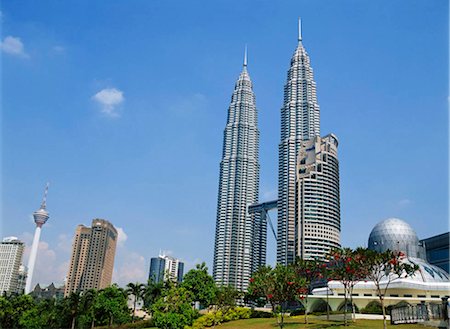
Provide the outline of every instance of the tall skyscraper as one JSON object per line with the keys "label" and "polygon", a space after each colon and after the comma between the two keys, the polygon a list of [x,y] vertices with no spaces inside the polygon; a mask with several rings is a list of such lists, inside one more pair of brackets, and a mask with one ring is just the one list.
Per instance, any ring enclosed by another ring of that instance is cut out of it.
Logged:
{"label": "tall skyscraper", "polygon": [[184,263],[178,259],[165,255],[159,255],[159,257],[151,258],[149,275],[149,279],[151,279],[155,282],[163,282],[169,280],[181,282],[183,277],[184,271]]}
{"label": "tall skyscraper", "polygon": [[111,223],[106,220],[100,219],[93,219],[91,228],[80,225],[77,227],[73,243],[71,259],[64,296],[68,296],[72,292],[78,292],[90,289],[102,289],[111,285],[115,254],[117,239],[117,231]]}
{"label": "tall skyscraper", "polygon": [[340,200],[339,177],[339,166],[337,154],[338,140],[335,135],[331,134],[324,137],[315,137],[302,142],[297,163],[297,188],[298,210],[296,244],[297,256],[303,259],[323,259],[332,249],[340,247]]}
{"label": "tall skyscraper", "polygon": [[[316,84],[314,80],[310,59],[303,45],[301,27],[301,22],[299,22],[298,45],[292,57],[287,76],[287,81],[284,88],[284,104],[281,110],[281,141],[279,145],[279,167],[277,247],[277,262],[284,264],[292,263],[296,256],[303,256],[302,252],[299,248],[299,235],[303,234],[300,220],[302,211],[299,207],[299,198],[297,184],[297,163],[302,142],[310,140],[320,136],[320,111],[316,94]],[[317,207],[321,201],[317,198]]]}
{"label": "tall skyscraper", "polygon": [[47,183],[44,194],[43,200],[39,209],[33,213],[34,220],[36,224],[36,227],[29,259],[28,266],[28,274],[26,282],[25,291],[26,295],[31,292],[31,287],[33,274],[36,260],[41,231],[42,226],[46,223],[49,217],[49,213],[46,209],[46,201],[48,190],[49,184]]}
{"label": "tall skyscraper", "polygon": [[6,237],[0,244],[0,295],[4,293],[19,293],[21,289],[20,281],[20,270],[24,248],[24,244],[19,240],[15,237]]}
{"label": "tall skyscraper", "polygon": [[248,214],[247,206],[258,201],[259,193],[259,131],[257,125],[257,112],[251,80],[247,70],[247,56],[245,53],[243,69],[236,83],[229,108],[227,122],[224,132],[223,152],[220,170],[215,240],[213,274],[216,283],[220,285],[230,285],[239,290],[246,290],[251,273],[256,266],[255,264],[265,262],[261,258],[262,253],[253,251],[266,247],[258,235],[265,223],[255,223],[255,214]]}

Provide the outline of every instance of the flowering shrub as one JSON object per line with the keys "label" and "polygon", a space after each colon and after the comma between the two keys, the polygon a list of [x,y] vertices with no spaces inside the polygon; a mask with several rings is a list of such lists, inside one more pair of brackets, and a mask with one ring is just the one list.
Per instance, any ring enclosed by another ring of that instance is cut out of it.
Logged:
{"label": "flowering shrub", "polygon": [[185,329],[202,329],[206,327],[211,327],[218,324],[234,320],[243,319],[250,319],[252,311],[250,309],[241,307],[234,307],[236,308],[231,308],[224,312],[220,310],[216,312],[211,312],[204,315],[195,320],[191,327],[185,327]]}

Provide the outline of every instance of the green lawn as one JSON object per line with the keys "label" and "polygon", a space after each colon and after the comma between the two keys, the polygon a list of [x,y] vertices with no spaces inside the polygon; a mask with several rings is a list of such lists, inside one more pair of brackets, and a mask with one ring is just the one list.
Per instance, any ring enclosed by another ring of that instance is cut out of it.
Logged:
{"label": "green lawn", "polygon": [[[308,317],[309,321],[308,325],[304,324],[304,317],[302,316],[297,317],[287,318],[285,321],[285,329],[310,328],[310,329],[329,328],[335,329],[342,328],[359,328],[376,329],[383,328],[383,324],[382,320],[364,320],[362,319],[358,320],[354,323],[349,320],[349,326],[344,327],[343,322],[320,320],[311,316]],[[238,329],[242,328],[253,329],[274,329],[278,327],[274,318],[270,318],[268,319],[252,319],[232,321],[216,327],[218,329]],[[415,324],[410,324],[391,326],[388,321],[388,328],[405,329],[425,329],[423,325]]]}
{"label": "green lawn", "polygon": [[[299,316],[297,317],[287,318],[285,321],[285,329],[298,329],[302,328],[315,329],[319,329],[332,328],[330,329],[348,328],[357,329],[355,328],[368,329],[383,329],[383,320],[369,320],[359,319],[354,323],[349,320],[349,324],[346,328],[342,321],[332,321],[320,320],[312,316],[308,316],[309,324],[304,324],[304,316]],[[216,329],[274,329],[278,328],[275,318],[266,318],[264,319],[258,318],[254,319],[238,320],[229,322],[216,326]],[[388,322],[388,328],[397,329],[421,329],[430,328],[419,324],[408,324],[392,326]],[[151,329],[155,328],[147,328]]]}

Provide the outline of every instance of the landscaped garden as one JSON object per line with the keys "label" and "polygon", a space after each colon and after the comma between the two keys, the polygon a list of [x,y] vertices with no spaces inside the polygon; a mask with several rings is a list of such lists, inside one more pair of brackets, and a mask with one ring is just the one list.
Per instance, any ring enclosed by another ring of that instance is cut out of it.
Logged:
{"label": "landscaped garden", "polygon": [[[385,291],[381,290],[379,283],[380,272],[394,274],[414,272],[415,268],[401,263],[402,254],[388,251],[380,254],[361,249],[340,249],[333,252],[328,262],[298,260],[293,264],[286,266],[278,264],[273,268],[269,266],[263,266],[253,274],[249,281],[248,292],[244,294],[229,286],[217,286],[204,263],[189,271],[180,284],[169,280],[165,282],[131,283],[124,289],[114,286],[99,290],[91,290],[81,293],[73,293],[63,299],[34,299],[29,295],[0,296],[0,328],[34,329],[47,328],[119,328],[123,329],[140,328],[183,329],[224,328],[281,328],[385,328],[390,327],[383,310],[383,297],[379,298],[380,311],[384,320],[351,319],[352,290],[355,283],[368,277],[377,284],[377,296],[385,296]],[[349,310],[345,306],[341,321],[327,321],[315,314],[308,314],[309,299],[311,295],[313,281],[328,279],[340,280],[345,288],[344,305],[350,305]],[[143,308],[152,319],[144,320],[136,315],[137,301],[143,301]],[[238,304],[269,306],[272,312],[256,311],[249,308],[237,307]],[[399,328],[424,328],[419,325],[407,324]],[[130,297],[133,302],[130,308],[127,302]],[[204,309],[199,313],[198,308]]]}

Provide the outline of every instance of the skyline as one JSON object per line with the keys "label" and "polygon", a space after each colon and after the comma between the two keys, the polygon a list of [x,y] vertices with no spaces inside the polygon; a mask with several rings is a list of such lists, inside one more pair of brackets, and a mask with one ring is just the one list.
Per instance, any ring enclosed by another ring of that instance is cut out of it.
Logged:
{"label": "skyline", "polygon": [[[261,180],[260,201],[277,198],[277,150],[284,79],[297,38],[297,16],[303,19],[303,41],[311,58],[322,114],[321,131],[337,133],[340,143],[342,245],[348,246],[366,245],[370,228],[387,217],[398,217],[408,221],[422,239],[446,231],[448,192],[447,80],[448,76],[448,8],[446,3],[430,4],[423,1],[374,4],[343,1],[338,5],[324,0],[321,4],[293,3],[278,6],[263,2],[263,6],[240,5],[245,13],[236,14],[222,2],[211,5],[171,3],[140,4],[132,9],[120,3],[107,8],[97,4],[73,4],[73,12],[66,13],[63,5],[3,4],[2,13],[3,118],[2,236],[16,236],[29,241],[34,228],[31,217],[40,200],[43,185],[49,180],[53,187],[47,208],[52,215],[44,230],[35,273],[36,282],[47,283],[44,268],[38,269],[40,255],[53,256],[53,263],[41,266],[63,267],[77,224],[90,224],[93,217],[105,218],[125,232],[117,252],[115,279],[122,283],[147,276],[149,261],[161,249],[172,250],[172,255],[186,261],[187,270],[197,262],[205,261],[211,273],[212,268],[218,177],[223,127],[233,85],[242,65],[242,48],[248,42],[249,62],[259,112]],[[275,243],[268,234],[268,262],[275,260]],[[22,52],[10,53],[17,43],[17,37],[23,45]],[[129,274],[126,259],[140,271]],[[358,225],[362,219],[366,224],[363,233]],[[350,9],[357,11],[361,16],[351,16]]]}

